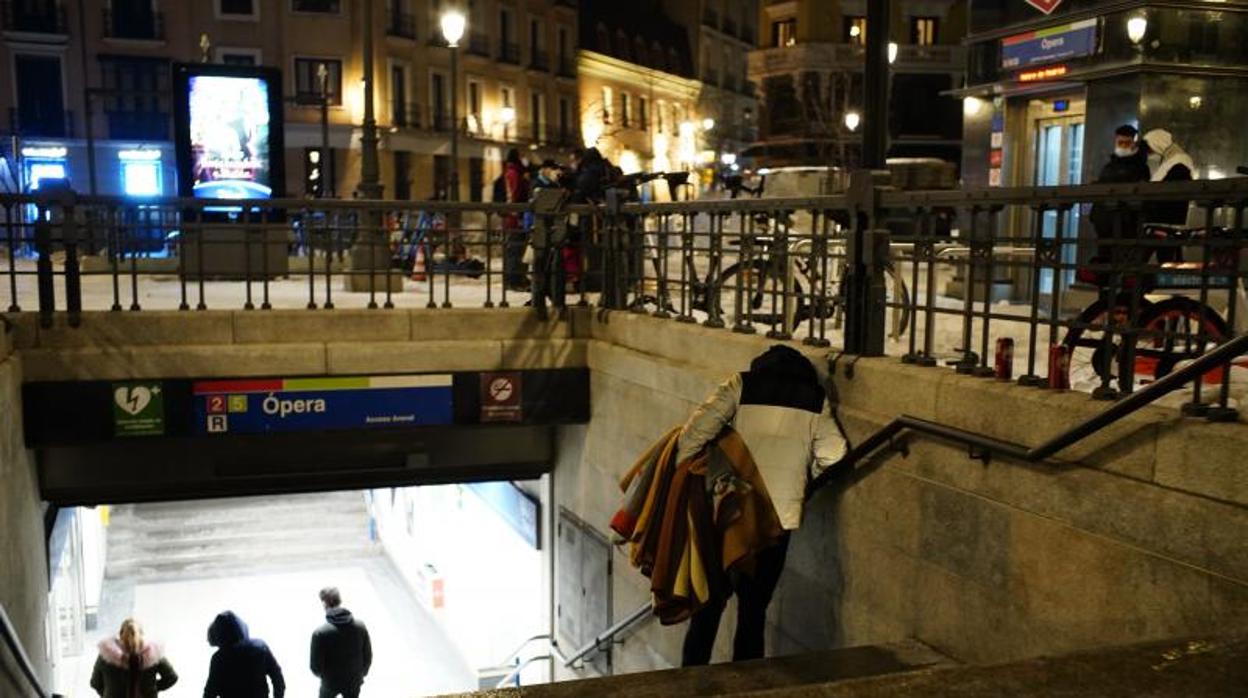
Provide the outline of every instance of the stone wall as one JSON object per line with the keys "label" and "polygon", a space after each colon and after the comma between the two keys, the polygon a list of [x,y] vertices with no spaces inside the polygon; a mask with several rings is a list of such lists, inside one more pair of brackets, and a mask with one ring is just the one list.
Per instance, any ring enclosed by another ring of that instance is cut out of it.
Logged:
{"label": "stone wall", "polygon": [[[964,449],[919,437],[909,439],[909,456],[888,452],[817,494],[790,549],[787,570],[772,607],[768,640],[771,654],[916,638],[963,662],[993,662],[1119,643],[1240,629],[1248,618],[1248,470],[1241,455],[1248,451],[1248,427],[1182,419],[1172,410],[1149,407],[1045,464],[972,460]],[[589,426],[563,430],[555,487],[560,503],[604,531],[619,498],[616,481],[646,445],[684,417],[723,375],[743,369],[768,340],[616,313],[593,325],[587,357],[592,371],[593,419]],[[894,359],[858,360],[851,381],[840,364],[837,377],[846,427],[855,441],[903,413],[1034,445],[1105,408],[1085,395],[1035,390],[901,364]],[[665,628],[650,620],[614,652],[616,672],[658,668],[677,664],[684,626]],[[623,617],[646,600],[646,582],[616,551],[613,584],[615,618]],[[720,633],[716,658],[727,658],[732,630],[731,607]],[[827,351],[807,351],[823,370]]]}
{"label": "stone wall", "polygon": [[[13,353],[12,336],[8,324],[0,318],[0,459],[0,549],[4,555],[4,563],[0,565],[0,603],[9,615],[27,652],[44,682],[50,681],[50,666],[45,649],[45,620],[47,612],[48,577],[41,502],[39,496],[33,455],[24,448],[20,403],[21,369],[18,357]],[[0,645],[0,695],[28,695],[30,690],[8,650]]]}

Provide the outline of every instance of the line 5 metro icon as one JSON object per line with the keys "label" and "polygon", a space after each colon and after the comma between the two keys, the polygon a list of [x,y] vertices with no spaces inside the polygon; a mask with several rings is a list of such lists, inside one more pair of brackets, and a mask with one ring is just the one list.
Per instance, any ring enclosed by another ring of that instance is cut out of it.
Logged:
{"label": "line 5 metro icon", "polygon": [[1047,15],[1050,14],[1061,4],[1062,0],[1026,0],[1027,4],[1031,5],[1042,12]]}

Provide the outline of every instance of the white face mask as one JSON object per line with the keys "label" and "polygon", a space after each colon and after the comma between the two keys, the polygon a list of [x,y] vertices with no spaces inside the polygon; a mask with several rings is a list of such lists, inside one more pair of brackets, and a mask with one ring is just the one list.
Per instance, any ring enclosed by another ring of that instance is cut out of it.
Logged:
{"label": "white face mask", "polygon": [[1123,158],[1130,157],[1134,155],[1138,152],[1138,148],[1134,147],[1130,148],[1121,148],[1117,147],[1113,150],[1116,157]]}

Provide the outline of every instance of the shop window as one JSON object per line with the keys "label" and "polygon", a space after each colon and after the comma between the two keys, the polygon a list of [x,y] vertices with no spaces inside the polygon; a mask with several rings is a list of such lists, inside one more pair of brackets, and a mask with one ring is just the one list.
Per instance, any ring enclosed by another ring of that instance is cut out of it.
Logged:
{"label": "shop window", "polygon": [[931,17],[912,17],[910,24],[910,38],[912,44],[923,46],[930,46],[936,44],[938,25],[938,19]]}
{"label": "shop window", "polygon": [[337,59],[311,58],[294,58],[296,97],[301,97],[319,100],[321,95],[321,84],[319,74],[319,66],[323,64],[327,70],[325,88],[329,103],[333,105],[342,105],[342,61]]}
{"label": "shop window", "polygon": [[775,47],[787,47],[795,45],[796,41],[796,18],[791,18],[772,23],[772,45]]}
{"label": "shop window", "polygon": [[847,17],[844,21],[844,39],[846,43],[857,45],[865,45],[866,38],[867,20],[865,17]]}

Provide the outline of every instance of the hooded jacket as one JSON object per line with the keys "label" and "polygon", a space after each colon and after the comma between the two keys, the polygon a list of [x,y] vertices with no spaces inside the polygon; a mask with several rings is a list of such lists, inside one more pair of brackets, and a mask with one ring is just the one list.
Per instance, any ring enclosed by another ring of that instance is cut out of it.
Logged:
{"label": "hooded jacket", "polygon": [[[1160,157],[1160,161],[1152,171],[1151,181],[1155,182],[1168,181],[1191,181],[1194,177],[1195,165],[1190,155],[1174,142],[1172,134],[1164,129],[1154,129],[1145,134],[1143,139],[1153,153]],[[1187,221],[1190,201],[1174,201],[1152,202],[1145,206],[1145,223],[1160,223],[1174,225],[1184,225]]]}
{"label": "hooded jacket", "polygon": [[323,685],[334,687],[353,687],[362,683],[371,666],[372,658],[371,642],[367,628],[361,621],[355,619],[347,609],[340,606],[326,610],[326,623],[314,632],[311,640],[310,665],[312,673],[321,679]]}
{"label": "hooded jacket", "polygon": [[730,426],[739,434],[757,466],[783,528],[789,531],[798,528],[801,522],[806,484],[828,467],[840,461],[846,451],[846,443],[834,418],[824,411],[825,395],[814,367],[806,357],[791,347],[776,345],[754,359],[748,372],[735,375],[719,386],[691,416],[680,434],[677,462],[684,462],[716,438],[725,426]]}
{"label": "hooded jacket", "polygon": [[267,645],[262,640],[250,638],[246,624],[230,610],[218,614],[208,629],[207,638],[210,645],[218,648],[211,660],[209,674],[203,693],[204,698],[268,698],[271,681],[273,698],[283,698],[285,691],[285,682],[280,668]]}
{"label": "hooded jacket", "polygon": [[106,638],[99,643],[99,654],[95,663],[90,681],[91,687],[103,698],[155,698],[159,692],[167,690],[178,682],[178,677],[159,646],[147,643],[137,657],[131,657],[123,648],[117,638]]}

